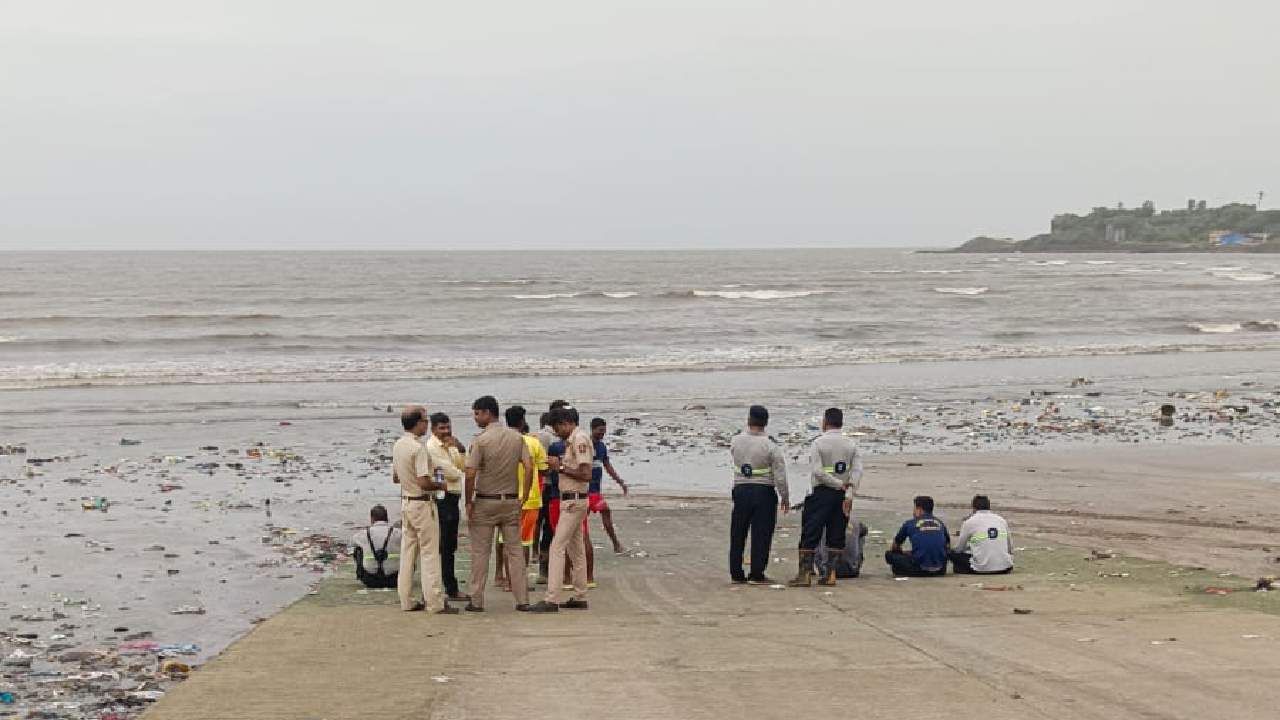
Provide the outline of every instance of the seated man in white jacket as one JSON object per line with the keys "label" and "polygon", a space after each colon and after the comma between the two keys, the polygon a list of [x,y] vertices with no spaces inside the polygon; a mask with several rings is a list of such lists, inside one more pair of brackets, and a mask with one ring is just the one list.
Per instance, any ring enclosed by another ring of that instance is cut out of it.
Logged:
{"label": "seated man in white jacket", "polygon": [[973,513],[964,521],[950,557],[955,574],[1006,574],[1013,570],[1013,547],[1007,523],[1002,517],[992,512],[989,497],[977,494],[972,501]]}

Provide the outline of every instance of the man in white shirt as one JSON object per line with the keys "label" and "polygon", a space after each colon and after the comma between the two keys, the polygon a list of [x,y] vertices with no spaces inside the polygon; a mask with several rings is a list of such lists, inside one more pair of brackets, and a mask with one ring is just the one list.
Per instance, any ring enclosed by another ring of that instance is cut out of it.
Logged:
{"label": "man in white shirt", "polygon": [[355,560],[357,577],[367,588],[393,588],[397,586],[402,531],[388,523],[388,513],[385,507],[380,504],[370,509],[370,524],[367,529],[354,533],[351,543],[352,555]]}
{"label": "man in white shirt", "polygon": [[977,494],[972,501],[973,512],[963,523],[955,547],[959,549],[949,553],[956,574],[1006,574],[1013,570],[1013,547],[1007,523],[1002,517],[992,512],[989,497]]}

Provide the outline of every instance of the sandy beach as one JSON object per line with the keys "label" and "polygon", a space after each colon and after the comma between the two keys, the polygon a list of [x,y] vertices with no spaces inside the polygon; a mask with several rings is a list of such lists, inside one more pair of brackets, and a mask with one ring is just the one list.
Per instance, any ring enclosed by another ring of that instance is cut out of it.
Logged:
{"label": "sandy beach", "polygon": [[[864,718],[900,718],[905,702],[917,713],[1008,718],[1188,718],[1265,716],[1279,701],[1280,594],[1254,592],[1253,570],[1274,563],[1278,507],[1268,480],[1243,469],[1274,460],[1274,450],[1257,449],[1238,454],[1191,449],[1175,454],[1138,449],[1093,455],[938,455],[873,464],[857,514],[871,527],[863,576],[830,589],[777,589],[729,585],[724,569],[728,505],[724,499],[640,497],[612,503],[632,553],[617,557],[598,549],[600,585],[587,612],[530,618],[497,601],[486,615],[445,618],[404,615],[390,593],[367,593],[346,576],[325,580],[312,594],[261,626],[158,703],[145,717],[157,720],[197,715],[222,720],[382,717],[469,718],[578,717],[599,712],[622,718],[789,718],[846,708]],[[894,581],[879,557],[915,486],[936,481],[944,519],[957,523],[961,501],[978,486],[1007,497],[1018,550],[1016,574],[996,578],[952,577]],[[779,523],[772,574],[779,580],[793,567],[798,517],[793,513]],[[1266,498],[1242,513],[1221,500],[1236,491]],[[390,693],[360,692],[408,672],[415,680]]]}
{"label": "sandy beach", "polygon": [[[60,460],[43,466],[43,494],[28,481],[6,483],[8,526],[40,539],[16,564],[29,579],[6,587],[4,652],[32,655],[31,668],[4,668],[23,703],[0,710],[49,708],[60,717],[96,718],[108,710],[123,718],[161,697],[156,713],[190,713],[197,688],[227,677],[262,677],[271,695],[294,681],[241,668],[244,646],[266,654],[254,662],[290,665],[290,643],[314,636],[305,653],[337,663],[356,641],[314,632],[323,622],[395,633],[404,627],[379,597],[358,593],[340,548],[372,501],[390,501],[383,455],[392,431],[371,428],[364,442],[317,449],[306,439],[315,429],[276,425],[266,448],[225,445],[180,462],[174,455],[155,460],[139,445],[111,448],[118,455],[133,451],[135,459],[76,473],[59,470]],[[865,577],[847,584],[848,604],[822,611],[859,615],[867,591],[884,611],[900,602],[908,617],[960,602],[969,583],[949,578],[923,607],[877,560],[885,536],[908,511],[912,495],[928,491],[938,499],[941,516],[957,528],[972,493],[987,492],[1013,525],[1021,569],[1009,582],[1061,591],[1062,580],[1101,582],[1092,564],[1065,571],[1022,562],[1047,552],[1064,561],[1111,553],[1168,578],[1196,578],[1200,591],[1169,580],[1159,586],[1204,615],[1203,587],[1218,585],[1242,591],[1280,570],[1280,496],[1275,491],[1276,445],[1235,441],[1229,444],[1128,443],[992,452],[885,452],[871,454],[856,510],[873,528]],[[662,435],[646,437],[640,425],[614,437],[620,471],[647,486],[629,500],[614,497],[619,532],[634,554],[614,559],[601,547],[601,584],[589,621],[620,643],[626,628],[666,621],[688,604],[698,617],[742,617],[744,599],[724,581],[728,506],[721,493],[694,483],[677,492],[670,482],[691,475],[714,477],[721,460],[718,435],[708,433],[705,447],[669,450]],[[296,696],[287,706],[247,707],[218,717],[355,717],[357,707],[322,715]],[[793,567],[798,517],[793,513],[776,533],[773,575],[782,580]],[[436,717],[515,716],[519,706],[490,706],[449,695]],[[454,629],[441,636],[439,651],[461,663],[481,663],[472,630]],[[527,617],[497,617],[483,621],[488,636],[531,633]],[[1259,593],[1241,607],[1234,591],[1221,605],[1242,611],[1276,614],[1275,593]],[[200,665],[300,596],[307,599],[257,630],[205,670]],[[626,587],[664,597],[665,606],[627,606]],[[98,494],[116,498],[105,511],[82,509],[80,498]],[[675,410],[663,423],[701,417],[711,410]],[[191,675],[158,671],[171,660],[197,667]],[[1117,606],[1089,598],[1089,613],[1112,615]],[[262,640],[280,626],[292,627],[293,641]],[[760,633],[771,636],[793,632],[768,621]],[[88,488],[48,476],[54,472],[81,477]],[[760,651],[728,644],[718,651],[731,655]],[[1137,583],[1114,577],[1107,593]],[[422,654],[433,655],[434,638],[423,638]],[[316,598],[330,598],[320,620]],[[1063,608],[1079,600],[1052,600]],[[792,479],[796,499],[804,486]]]}

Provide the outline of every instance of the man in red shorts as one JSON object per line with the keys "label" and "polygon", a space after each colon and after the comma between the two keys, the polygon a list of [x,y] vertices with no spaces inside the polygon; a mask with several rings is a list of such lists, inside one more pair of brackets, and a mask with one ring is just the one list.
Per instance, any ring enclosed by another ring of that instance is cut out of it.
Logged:
{"label": "man in red shorts", "polygon": [[[607,423],[603,418],[592,418],[590,425],[595,457],[592,466],[592,478],[589,487],[589,513],[600,513],[605,530],[611,541],[615,554],[622,554],[626,551],[618,538],[612,518],[611,510],[602,495],[602,482],[605,471],[619,486],[626,497],[629,491],[626,484],[611,464],[606,446],[603,440],[607,432]],[[585,538],[588,572],[588,587],[594,587],[594,555],[588,532]]]}

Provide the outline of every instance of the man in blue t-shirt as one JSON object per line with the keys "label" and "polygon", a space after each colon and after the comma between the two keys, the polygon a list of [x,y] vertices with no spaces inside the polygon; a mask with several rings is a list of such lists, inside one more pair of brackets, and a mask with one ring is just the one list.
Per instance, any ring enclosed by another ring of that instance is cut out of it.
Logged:
{"label": "man in blue t-shirt", "polygon": [[[906,521],[896,535],[890,550],[886,552],[885,558],[895,577],[924,577],[945,575],[950,545],[949,533],[943,522],[933,516],[934,502],[930,496],[917,496],[914,500],[913,519]],[[910,552],[903,551],[903,543],[910,541]]]}
{"label": "man in blue t-shirt", "polygon": [[[549,566],[549,552],[554,533],[554,529],[559,517],[560,494],[558,485],[559,479],[558,471],[548,469],[545,483],[542,488],[543,515],[540,519],[541,530],[539,540],[539,571],[536,584],[546,584]],[[548,457],[563,457],[565,450],[565,442],[558,439],[548,444],[547,451]]]}

